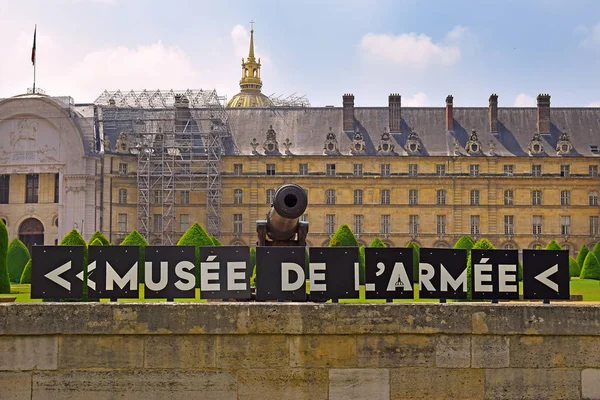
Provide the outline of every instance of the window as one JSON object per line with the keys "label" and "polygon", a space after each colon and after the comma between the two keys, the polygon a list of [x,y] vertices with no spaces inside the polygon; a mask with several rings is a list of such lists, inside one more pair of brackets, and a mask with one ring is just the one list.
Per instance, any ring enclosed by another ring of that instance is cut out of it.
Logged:
{"label": "window", "polygon": [[127,204],[127,190],[122,188],[123,189],[119,189],[118,194],[118,203],[121,204]]}
{"label": "window", "polygon": [[515,248],[515,246],[514,245],[510,243],[507,243],[502,247],[507,250],[511,250]]}
{"label": "window", "polygon": [[10,179],[10,175],[0,175],[0,204],[8,204],[9,202]]}
{"label": "window", "polygon": [[409,190],[409,205],[414,205],[418,204],[418,190],[414,189],[410,189],[412,190]]}
{"label": "window", "polygon": [[242,214],[234,214],[233,217],[233,226],[234,234],[241,234],[242,232]]}
{"label": "window", "polygon": [[563,177],[569,177],[570,175],[570,166],[568,165],[561,165],[560,168],[560,176]]}
{"label": "window", "polygon": [[308,175],[308,164],[306,163],[303,163],[299,164],[299,175]]}
{"label": "window", "polygon": [[419,216],[417,215],[409,215],[409,233],[412,234],[418,234]]}
{"label": "window", "polygon": [[390,164],[381,164],[381,176],[389,176],[391,175],[391,171]]}
{"label": "window", "polygon": [[179,228],[180,232],[186,232],[189,227],[189,214],[180,214],[180,226]]}
{"label": "window", "polygon": [[327,234],[334,234],[335,232],[335,215],[333,214],[327,214],[326,217],[326,224],[325,229]]}
{"label": "window", "polygon": [[335,176],[336,174],[336,165],[334,164],[326,164],[326,175],[329,176]]}
{"label": "window", "polygon": [[154,190],[153,195],[153,200],[154,204],[161,204],[162,202],[162,191],[158,190]]}
{"label": "window", "polygon": [[514,216],[512,215],[505,215],[504,220],[504,225],[505,235],[513,235],[514,233]]}
{"label": "window", "polygon": [[234,204],[242,204],[243,202],[243,193],[242,189],[234,189]]}
{"label": "window", "polygon": [[540,215],[534,215],[532,218],[532,231],[533,235],[541,235],[542,233],[542,216]]}
{"label": "window", "polygon": [[597,206],[598,204],[598,192],[596,191],[590,191],[589,194],[589,205],[592,206]]}
{"label": "window", "polygon": [[532,165],[531,168],[531,175],[534,176],[538,176],[536,177],[542,176],[542,165]]}
{"label": "window", "polygon": [[439,205],[445,205],[446,203],[446,191],[444,190],[437,190],[436,195],[436,204]]}
{"label": "window", "polygon": [[596,237],[600,235],[599,226],[599,217],[597,216],[590,216],[590,236]]}
{"label": "window", "polygon": [[362,176],[363,172],[363,165],[361,164],[353,164],[353,175],[356,176]]}
{"label": "window", "polygon": [[336,194],[334,189],[327,189],[326,192],[326,204],[330,205],[334,205],[336,202]]}
{"label": "window", "polygon": [[445,165],[443,164],[437,164],[436,167],[436,175],[439,176],[445,176],[446,172]]}
{"label": "window", "polygon": [[275,170],[276,172],[275,165],[276,164],[267,164],[266,167],[266,174],[270,176],[276,175],[275,174]]}
{"label": "window", "polygon": [[513,190],[505,190],[504,193],[504,205],[513,205],[514,203],[514,194]]}
{"label": "window", "polygon": [[162,232],[163,228],[163,218],[162,214],[154,214],[153,218],[154,226],[154,231],[155,233],[159,233]]}
{"label": "window", "polygon": [[354,190],[354,204],[357,205],[362,205],[363,203],[363,190],[359,189],[355,189],[357,190]]}
{"label": "window", "polygon": [[388,189],[382,189],[380,194],[381,196],[381,204],[386,205],[390,204],[390,190]]}
{"label": "window", "polygon": [[409,164],[408,167],[408,175],[411,176],[417,176],[418,174],[418,165],[416,164]]}
{"label": "window", "polygon": [[59,181],[60,183],[59,174],[57,173],[55,174],[54,187],[54,203],[59,203],[59,198],[60,188]]}
{"label": "window", "polygon": [[478,215],[473,215],[470,217],[471,235],[479,235],[480,233],[480,216]]}
{"label": "window", "polygon": [[128,231],[127,226],[127,214],[123,213],[119,213],[118,216],[117,230],[120,232],[126,232]]}
{"label": "window", "polygon": [[390,228],[391,222],[390,224],[391,219],[391,215],[387,214],[389,215],[381,215],[381,233],[384,234],[390,234],[391,229]]}
{"label": "window", "polygon": [[304,214],[300,217],[300,221],[307,222],[308,220],[308,214]]}
{"label": "window", "polygon": [[362,234],[363,232],[363,219],[364,221],[363,215],[354,215],[354,234]]}
{"label": "window", "polygon": [[127,174],[128,172],[128,164],[126,163],[119,163],[119,167],[118,165],[119,170],[119,174]]}
{"label": "window", "polygon": [[571,228],[570,220],[570,216],[561,216],[561,235],[566,236],[566,235],[570,235],[570,226]]}
{"label": "window", "polygon": [[479,176],[479,165],[473,164],[471,165],[470,166],[470,175],[473,176]]}
{"label": "window", "polygon": [[596,165],[590,165],[589,168],[589,176],[592,177],[598,177],[598,166]]}
{"label": "window", "polygon": [[478,190],[471,190],[470,195],[470,204],[473,205],[479,205],[480,201],[480,191]]}
{"label": "window", "polygon": [[568,190],[562,190],[561,193],[561,206],[566,206],[570,205],[570,191]]}
{"label": "window", "polygon": [[38,203],[39,179],[39,174],[30,174],[26,176],[26,203]]}
{"label": "window", "polygon": [[513,176],[514,174],[514,166],[510,164],[503,166],[504,170],[504,175],[507,176]]}
{"label": "window", "polygon": [[243,165],[241,164],[234,164],[234,175],[242,175],[243,171]]}
{"label": "window", "polygon": [[533,190],[532,193],[532,205],[538,206],[542,205],[542,191],[540,190]]}
{"label": "window", "polygon": [[270,205],[273,203],[275,194],[275,190],[273,189],[267,189],[266,192],[266,203]]}
{"label": "window", "polygon": [[186,190],[180,192],[180,202],[182,205],[186,205],[190,203],[190,192]]}
{"label": "window", "polygon": [[446,216],[444,215],[438,215],[437,218],[437,234],[440,235],[445,234],[446,232]]}

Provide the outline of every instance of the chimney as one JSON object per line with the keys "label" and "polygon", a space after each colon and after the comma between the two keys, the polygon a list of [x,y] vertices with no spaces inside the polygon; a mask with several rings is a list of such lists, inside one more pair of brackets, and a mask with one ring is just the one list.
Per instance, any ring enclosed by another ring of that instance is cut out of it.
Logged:
{"label": "chimney", "polygon": [[498,133],[498,98],[497,94],[492,94],[489,98],[489,110],[490,132],[492,133]]}
{"label": "chimney", "polygon": [[539,94],[537,97],[537,122],[538,132],[541,134],[550,134],[550,94]]}
{"label": "chimney", "polygon": [[354,94],[343,94],[343,131],[354,131]]}
{"label": "chimney", "polygon": [[449,94],[446,98],[446,125],[447,131],[453,131],[453,120],[454,122],[453,113],[453,96]]}
{"label": "chimney", "polygon": [[401,96],[396,93],[390,94],[388,99],[389,119],[389,132],[401,132]]}

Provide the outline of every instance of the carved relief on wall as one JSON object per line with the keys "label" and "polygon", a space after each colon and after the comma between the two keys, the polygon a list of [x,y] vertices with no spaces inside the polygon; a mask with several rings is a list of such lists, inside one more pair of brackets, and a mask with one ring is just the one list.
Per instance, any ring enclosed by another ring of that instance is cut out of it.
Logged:
{"label": "carved relief on wall", "polygon": [[10,134],[10,144],[12,148],[19,149],[28,149],[30,145],[35,145],[37,137],[38,124],[36,121],[28,119],[22,119],[17,121],[16,128]]}

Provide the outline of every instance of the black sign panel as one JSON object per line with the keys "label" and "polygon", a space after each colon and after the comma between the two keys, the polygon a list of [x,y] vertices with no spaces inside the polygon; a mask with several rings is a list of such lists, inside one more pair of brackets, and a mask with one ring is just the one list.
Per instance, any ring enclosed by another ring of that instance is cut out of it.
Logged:
{"label": "black sign panel", "polygon": [[306,300],[305,247],[268,247],[256,247],[256,300]]}
{"label": "black sign panel", "polygon": [[200,247],[200,297],[207,299],[250,299],[251,295],[250,284],[250,279],[252,272],[250,265],[249,247],[243,246],[219,246],[215,247]]}
{"label": "black sign panel", "polygon": [[535,250],[523,249],[523,293],[525,299],[562,299],[566,300],[570,298],[569,265],[569,254],[568,250]]}
{"label": "black sign panel", "polygon": [[139,296],[139,246],[90,246],[88,249],[88,297],[93,298],[138,298]]}
{"label": "black sign panel", "polygon": [[354,247],[326,247],[322,248],[309,248],[310,260],[309,268],[310,294],[310,300],[321,300],[351,298],[359,298],[359,269],[358,248]]}
{"label": "black sign panel", "polygon": [[466,299],[467,295],[467,250],[461,249],[420,248],[419,285],[419,298],[450,299]]}
{"label": "black sign panel", "polygon": [[145,274],[144,278],[145,288],[145,298],[165,298],[169,299],[178,298],[195,298],[196,273],[195,268],[195,248],[192,246],[148,246],[145,250]]}
{"label": "black sign panel", "polygon": [[471,252],[471,258],[472,272],[471,276],[472,286],[472,299],[519,299],[518,284],[518,250],[509,250],[473,249]]}
{"label": "black sign panel", "polygon": [[82,298],[83,292],[83,278],[84,246],[33,246],[32,251],[32,271],[31,298],[49,298],[53,299],[64,298]]}
{"label": "black sign panel", "polygon": [[367,299],[414,299],[413,254],[413,248],[365,248],[365,294]]}

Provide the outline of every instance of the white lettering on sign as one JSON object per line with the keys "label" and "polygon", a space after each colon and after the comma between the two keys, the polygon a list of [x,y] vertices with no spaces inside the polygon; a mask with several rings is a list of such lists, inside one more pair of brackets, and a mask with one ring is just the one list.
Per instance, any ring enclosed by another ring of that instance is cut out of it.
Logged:
{"label": "white lettering on sign", "polygon": [[419,263],[419,289],[422,290],[423,286],[429,291],[436,291],[432,283],[431,284],[431,279],[434,277],[435,273],[434,267],[430,264],[426,263]]}
{"label": "white lettering on sign", "polygon": [[[91,275],[92,273],[96,268],[96,260],[88,265],[88,269],[87,286],[93,290],[96,290],[96,282],[95,282],[91,279]],[[81,271],[75,276],[83,282],[84,280],[84,271]]]}
{"label": "white lettering on sign", "polygon": [[453,290],[458,291],[459,287],[462,286],[462,291],[466,293],[467,291],[467,269],[464,269],[462,273],[455,280],[452,276],[442,264],[440,264],[440,291],[448,291],[448,286],[450,286]]}
{"label": "white lettering on sign", "polygon": [[[299,264],[290,262],[283,262],[281,265],[281,291],[294,291],[300,289],[302,285],[305,280],[305,273],[304,269]],[[290,272],[296,272],[296,279],[294,282],[290,282]]]}
{"label": "white lettering on sign", "polygon": [[242,291],[247,289],[247,282],[245,281],[246,269],[246,262],[242,261],[228,261],[227,264],[227,289],[231,291]]}
{"label": "white lettering on sign", "polygon": [[[409,280],[404,264],[401,262],[395,262],[386,291],[395,291],[397,287],[402,287],[406,291],[412,291],[413,289],[412,285]],[[379,265],[384,263],[378,263],[378,268]]]}
{"label": "white lettering on sign", "polygon": [[[213,261],[216,259],[216,255],[212,255],[207,258],[206,262],[201,262],[200,265],[201,268],[200,273],[200,291],[220,291],[219,276],[218,272],[220,267],[219,262]],[[218,282],[212,283],[208,282],[211,280]],[[210,272],[212,271],[218,271],[216,272]]]}
{"label": "white lettering on sign", "polygon": [[68,262],[57,268],[45,274],[45,277],[57,284],[63,287],[70,292],[71,283],[65,279],[60,276],[63,273],[71,269],[71,261]]}
{"label": "white lettering on sign", "polygon": [[355,262],[354,265],[354,272],[355,286],[355,290],[358,291],[360,290],[360,264],[357,262]]}
{"label": "white lettering on sign", "polygon": [[[325,284],[325,279],[326,263],[309,263],[310,276],[309,280],[311,291],[327,291],[326,282]],[[319,283],[316,282],[319,281]]]}
{"label": "white lettering on sign", "polygon": [[107,260],[106,265],[106,283],[105,287],[107,291],[113,290],[115,282],[120,289],[124,289],[128,283],[129,285],[129,290],[137,290],[138,286],[138,262],[135,262],[131,268],[127,272],[122,278],[113,268]]}
{"label": "white lettering on sign", "polygon": [[475,279],[474,282],[474,291],[479,292],[492,292],[493,288],[491,284],[484,284],[484,282],[491,282],[492,278],[491,274],[485,274],[483,273],[492,271],[492,264],[485,264],[490,258],[482,258],[479,263],[474,265],[474,271],[473,271]]}
{"label": "white lettering on sign", "polygon": [[195,267],[194,263],[187,261],[180,261],[175,268],[175,273],[178,278],[181,278],[173,285],[178,289],[182,291],[186,291],[194,289],[196,282],[195,275],[191,272]]}
{"label": "white lettering on sign", "polygon": [[148,261],[145,264],[145,286],[152,291],[158,291],[162,290],[166,287],[168,279],[168,262],[164,261],[160,261],[160,274],[158,282],[153,282],[153,273],[152,262]]}
{"label": "white lettering on sign", "polygon": [[555,264],[555,265],[539,274],[536,276],[534,278],[551,289],[558,293],[559,291],[559,285],[553,281],[548,278],[550,276],[557,272],[558,272],[558,264]]}
{"label": "white lettering on sign", "polygon": [[[517,265],[511,264],[498,264],[499,288],[499,292],[518,292],[518,285],[516,273],[517,271]],[[512,275],[507,273],[512,272]]]}

